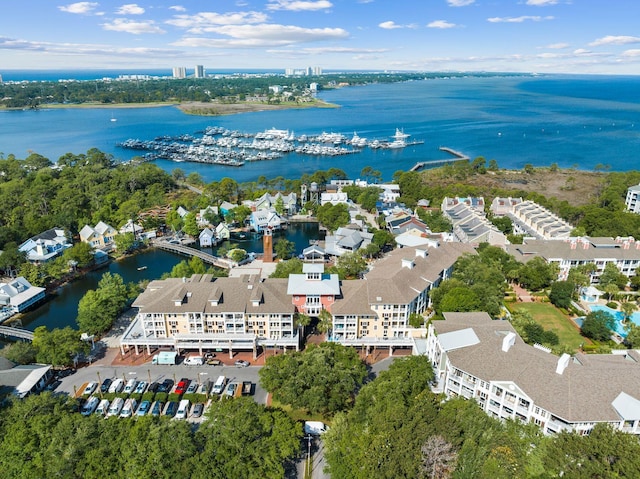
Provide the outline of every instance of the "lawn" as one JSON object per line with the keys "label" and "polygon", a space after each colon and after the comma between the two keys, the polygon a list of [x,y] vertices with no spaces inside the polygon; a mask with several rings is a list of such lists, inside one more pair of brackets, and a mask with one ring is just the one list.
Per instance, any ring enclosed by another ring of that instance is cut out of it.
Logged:
{"label": "lawn", "polygon": [[546,330],[552,330],[557,334],[561,345],[567,345],[574,350],[578,350],[582,344],[591,344],[591,341],[581,336],[578,327],[565,315],[550,303],[533,302],[535,303],[510,303],[509,307],[512,311],[521,310],[529,312],[537,323],[541,325]]}

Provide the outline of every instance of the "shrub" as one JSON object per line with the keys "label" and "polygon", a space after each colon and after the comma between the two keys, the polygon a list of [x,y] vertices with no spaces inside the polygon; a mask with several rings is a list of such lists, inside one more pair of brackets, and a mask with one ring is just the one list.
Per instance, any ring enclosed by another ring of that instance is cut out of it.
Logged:
{"label": "shrub", "polygon": [[611,301],[606,303],[606,306],[612,309],[618,310],[618,303]]}
{"label": "shrub", "polygon": [[152,392],[147,392],[143,394],[141,399],[144,400],[153,401],[154,399],[154,395],[156,395]]}
{"label": "shrub", "polygon": [[161,392],[155,394],[155,400],[158,401],[165,403],[167,402],[167,398],[168,394],[163,392]]}

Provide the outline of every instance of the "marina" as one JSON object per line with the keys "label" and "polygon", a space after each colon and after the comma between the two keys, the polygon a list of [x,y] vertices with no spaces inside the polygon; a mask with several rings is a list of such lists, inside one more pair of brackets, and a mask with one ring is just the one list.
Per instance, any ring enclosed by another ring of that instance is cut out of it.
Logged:
{"label": "marina", "polygon": [[253,134],[211,125],[205,129],[200,137],[185,134],[176,136],[161,136],[151,140],[130,139],[117,143],[118,148],[146,151],[141,157],[146,161],[162,159],[180,162],[185,161],[239,167],[248,162],[271,160],[278,159],[289,153],[318,157],[333,157],[359,153],[366,147],[373,149],[398,149],[425,143],[420,140],[408,140],[411,135],[398,128],[390,140],[368,140],[359,136],[355,132],[351,139],[341,133],[323,132],[317,135],[304,135],[296,136],[293,131],[272,128]]}

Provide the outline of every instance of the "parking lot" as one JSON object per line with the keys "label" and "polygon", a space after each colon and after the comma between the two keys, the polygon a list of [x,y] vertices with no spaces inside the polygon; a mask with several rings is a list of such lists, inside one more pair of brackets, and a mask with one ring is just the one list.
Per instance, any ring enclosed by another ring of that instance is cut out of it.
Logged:
{"label": "parking lot", "polygon": [[[94,365],[78,369],[75,373],[59,378],[59,383],[55,389],[54,393],[65,393],[72,397],[82,395],[85,386],[91,382],[98,382],[98,392],[101,384],[107,378],[114,380],[119,379],[126,383],[130,380],[145,381],[148,385],[155,382],[160,383],[167,379],[173,382],[174,389],[182,378],[188,378],[192,383],[201,384],[209,380],[213,384],[219,376],[225,376],[228,383],[234,382],[238,383],[249,382],[253,383],[251,398],[262,405],[267,403],[267,393],[259,384],[258,372],[260,368],[255,366],[244,367],[230,366],[212,366],[208,365],[196,366],[174,365],[156,365],[146,364],[142,366],[109,366],[93,364]],[[216,401],[219,396],[211,394],[211,398]],[[194,422],[198,422],[198,418],[193,418]]]}

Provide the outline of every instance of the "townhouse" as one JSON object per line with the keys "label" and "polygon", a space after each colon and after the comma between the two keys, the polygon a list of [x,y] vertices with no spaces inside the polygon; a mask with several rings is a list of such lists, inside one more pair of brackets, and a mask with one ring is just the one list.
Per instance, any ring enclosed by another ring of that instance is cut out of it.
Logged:
{"label": "townhouse", "polygon": [[606,423],[619,430],[640,435],[640,354],[636,351],[618,351],[614,354],[588,355],[583,354],[554,356],[546,349],[525,344],[508,321],[493,320],[484,312],[467,313],[444,313],[445,321],[434,321],[428,328],[425,353],[433,365],[435,376],[433,390],[448,397],[462,397],[475,400],[488,415],[496,418],[517,420],[537,424],[546,435],[566,431],[587,435],[597,423]]}
{"label": "townhouse", "polygon": [[453,235],[456,241],[475,244],[486,242],[492,245],[497,245],[501,246],[507,243],[506,236],[494,225],[487,219],[484,210],[484,198],[481,197],[477,198],[451,198],[445,197],[442,202],[441,209],[443,216],[451,222],[453,227]]}
{"label": "townhouse", "polygon": [[497,197],[492,202],[490,209],[497,216],[508,216],[512,221],[514,234],[523,235],[539,239],[564,239],[570,237],[573,226],[563,220],[540,205],[530,200],[523,201],[522,198],[505,198]]}

